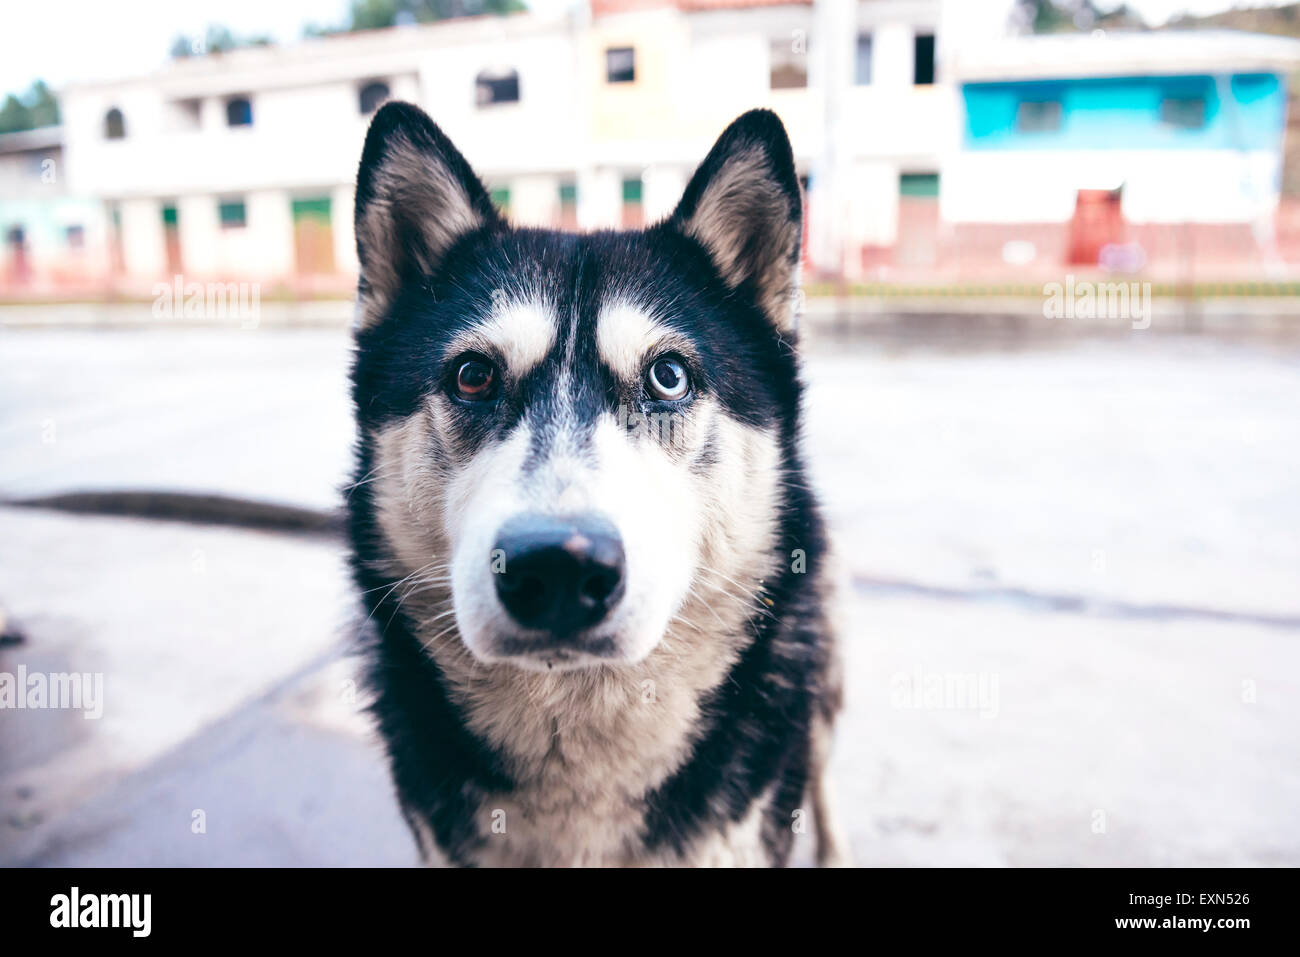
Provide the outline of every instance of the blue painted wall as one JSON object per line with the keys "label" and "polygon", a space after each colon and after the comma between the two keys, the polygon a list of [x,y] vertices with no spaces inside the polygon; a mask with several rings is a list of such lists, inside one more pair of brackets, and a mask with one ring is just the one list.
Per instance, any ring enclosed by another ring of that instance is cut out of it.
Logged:
{"label": "blue painted wall", "polygon": [[[1240,74],[1218,80],[1211,76],[1155,76],[1112,78],[1087,78],[1018,82],[972,83],[962,86],[966,117],[965,142],[968,149],[1039,149],[1062,150],[1113,149],[1279,149],[1285,122],[1286,88],[1281,76],[1267,74]],[[1061,123],[1057,130],[1033,132],[1016,129],[1017,110],[1021,101],[1058,101],[1061,105]],[[1185,99],[1203,96],[1205,125],[1197,129],[1181,129],[1161,120],[1161,102],[1166,98]]]}

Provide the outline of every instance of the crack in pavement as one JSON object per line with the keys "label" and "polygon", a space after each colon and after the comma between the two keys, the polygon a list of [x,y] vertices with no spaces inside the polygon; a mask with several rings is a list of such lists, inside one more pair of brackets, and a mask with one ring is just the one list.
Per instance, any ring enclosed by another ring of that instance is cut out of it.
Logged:
{"label": "crack in pavement", "polygon": [[957,602],[1003,603],[1034,612],[1072,614],[1132,620],[1176,620],[1180,619],[1251,624],[1287,630],[1300,630],[1300,615],[1257,613],[1162,603],[1144,604],[1077,594],[1045,592],[1012,586],[964,588],[853,574],[852,583],[856,593],[889,597],[906,596]]}

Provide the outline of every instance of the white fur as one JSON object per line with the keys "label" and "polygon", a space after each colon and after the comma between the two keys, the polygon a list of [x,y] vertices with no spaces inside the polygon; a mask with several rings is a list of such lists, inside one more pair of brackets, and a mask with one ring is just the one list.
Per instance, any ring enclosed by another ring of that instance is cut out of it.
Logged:
{"label": "white fur", "polygon": [[658,354],[660,343],[671,334],[666,327],[656,321],[641,307],[625,301],[615,301],[602,308],[597,323],[597,346],[603,360],[617,375],[630,382],[639,381],[647,362]]}
{"label": "white fur", "polygon": [[[684,601],[698,554],[702,520],[689,476],[652,442],[631,443],[611,415],[597,424],[590,455],[574,454],[563,440],[544,461],[527,474],[522,470],[531,435],[526,421],[500,446],[477,457],[448,484],[445,517],[452,548],[452,581],[457,623],[466,646],[484,663],[502,660],[495,646],[501,636],[529,637],[508,616],[496,598],[490,553],[501,526],[519,514],[578,515],[596,513],[608,519],[620,532],[626,557],[626,593],[609,617],[593,630],[617,638],[617,655],[609,663],[634,664],[644,659],[661,640],[670,618]],[[508,659],[519,666],[539,670],[586,667],[599,660],[551,651],[537,656]]]}
{"label": "white fur", "polygon": [[[475,820],[486,844],[480,863],[540,865],[682,863],[674,854],[648,862],[628,843],[641,825],[646,791],[660,783],[687,758],[700,720],[699,703],[725,676],[748,642],[745,620],[763,606],[757,583],[771,575],[781,451],[773,433],[735,421],[707,396],[693,402],[687,447],[671,449],[629,433],[608,415],[598,424],[590,448],[578,449],[572,435],[548,436],[548,455],[531,473],[523,470],[531,433],[527,418],[503,441],[486,445],[464,460],[436,461],[430,451],[450,428],[445,396],[433,395],[426,408],[376,434],[376,515],[396,561],[383,571],[400,584],[399,598],[473,732],[504,754],[517,787],[510,795],[488,795]],[[491,547],[502,524],[518,512],[574,513],[600,511],[620,530],[627,559],[627,592],[607,624],[619,636],[618,660],[501,660],[493,641],[513,625],[497,602],[490,567]],[[687,863],[759,863],[758,814],[686,851]],[[714,443],[715,464],[702,476],[687,466],[706,440]],[[494,831],[493,811],[502,812],[506,832]],[[652,352],[660,343],[651,335],[641,339]],[[640,368],[629,347],[627,370]]]}
{"label": "white fur", "polygon": [[454,340],[449,351],[453,353],[473,351],[500,355],[506,363],[508,372],[515,378],[522,376],[542,361],[554,345],[556,333],[553,311],[549,305],[537,300],[505,301],[498,303],[488,318]]}

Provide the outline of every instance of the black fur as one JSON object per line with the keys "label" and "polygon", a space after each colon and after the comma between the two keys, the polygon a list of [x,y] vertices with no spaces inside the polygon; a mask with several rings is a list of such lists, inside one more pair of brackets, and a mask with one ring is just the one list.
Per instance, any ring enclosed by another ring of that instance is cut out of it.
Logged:
{"label": "black fur", "polygon": [[[772,191],[786,202],[780,214],[798,239],[799,190],[785,132],[774,115],[757,110],[734,123],[692,180],[674,217],[643,231],[575,235],[508,227],[482,207],[482,224],[458,237],[428,273],[410,274],[410,265],[423,260],[417,231],[404,226],[384,241],[358,237],[365,297],[365,265],[376,255],[391,255],[404,264],[404,283],[382,320],[359,332],[352,377],[358,428],[357,484],[349,492],[352,569],[375,635],[369,654],[377,717],[404,812],[427,822],[440,848],[456,863],[471,864],[480,839],[474,825],[478,796],[514,787],[502,758],[467,729],[433,659],[424,651],[391,587],[394,579],[375,570],[389,549],[376,522],[373,497],[374,429],[413,412],[431,391],[446,388],[456,357],[446,350],[454,334],[486,314],[495,292],[528,289],[540,291],[576,321],[573,381],[584,418],[647,401],[603,364],[595,347],[596,310],[610,289],[653,307],[692,345],[686,360],[696,392],[713,395],[734,418],[776,432],[784,457],[776,579],[764,583],[769,605],[747,623],[753,640],[730,674],[708,695],[691,757],[645,799],[644,827],[638,839],[648,851],[683,850],[699,834],[744,817],[758,795],[771,788],[776,795],[762,830],[773,864],[786,862],[792,839],[791,814],[802,807],[809,774],[811,721],[827,701],[826,626],[818,587],[826,540],[819,509],[810,492],[798,443],[801,393],[792,338],[777,331],[760,304],[757,285],[770,264],[760,236],[744,248],[752,280],[725,282],[707,249],[683,228],[732,148],[757,145],[769,159]],[[502,403],[459,409],[457,449],[434,450],[435,455],[464,455],[508,431],[526,414],[544,440],[553,387],[571,333],[562,330],[550,355],[521,381],[510,383]],[[373,200],[377,167],[385,161],[384,140],[399,130],[425,146],[433,162],[445,162],[478,207],[487,197],[468,165],[424,114],[405,105],[388,105],[376,115],[362,159],[357,192],[358,220]],[[706,475],[714,462],[708,444],[690,467]],[[801,549],[807,565],[797,572],[791,557]]]}

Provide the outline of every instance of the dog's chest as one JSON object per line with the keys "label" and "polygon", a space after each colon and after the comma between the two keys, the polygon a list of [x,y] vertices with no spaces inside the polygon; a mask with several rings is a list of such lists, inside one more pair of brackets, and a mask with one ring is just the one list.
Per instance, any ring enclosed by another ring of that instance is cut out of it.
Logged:
{"label": "dog's chest", "polygon": [[[513,791],[484,794],[477,802],[476,827],[480,840],[470,859],[480,866],[588,866],[721,865],[760,866],[768,863],[759,827],[767,796],[760,796],[742,821],[706,823],[683,850],[647,846],[647,812],[650,806],[649,795],[688,759],[695,735],[684,713],[679,721],[637,721],[634,712],[629,721],[612,727],[603,721],[551,728],[544,752],[520,763]],[[541,749],[541,738],[530,742],[535,749]]]}
{"label": "dog's chest", "polygon": [[648,794],[687,758],[690,747],[688,728],[680,727],[671,735],[663,725],[641,727],[635,715],[614,725],[586,714],[587,721],[574,722],[570,715],[567,730],[554,720],[531,735],[519,727],[513,741],[516,787],[507,793],[488,793],[479,798],[476,824],[481,840],[476,856],[483,865],[526,866],[614,866],[636,864],[648,854],[643,843]]}
{"label": "dog's chest", "polygon": [[565,793],[531,787],[508,794],[488,794],[481,801],[478,817],[481,842],[471,856],[478,866],[627,866],[646,854],[640,838],[645,814],[636,802],[602,794],[590,794],[585,801],[572,791]]}
{"label": "dog's chest", "polygon": [[665,847],[651,848],[645,844],[645,802],[637,799],[623,799],[607,794],[589,793],[585,802],[577,793],[559,794],[534,788],[508,795],[487,795],[481,803],[479,819],[490,823],[471,861],[478,866],[530,867],[642,867],[646,866],[767,867],[773,862],[763,838],[762,822],[768,806],[767,795],[759,797],[740,821],[718,821],[706,826],[681,850]]}

